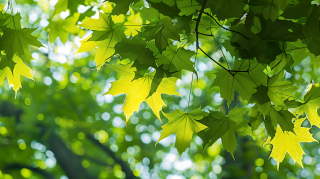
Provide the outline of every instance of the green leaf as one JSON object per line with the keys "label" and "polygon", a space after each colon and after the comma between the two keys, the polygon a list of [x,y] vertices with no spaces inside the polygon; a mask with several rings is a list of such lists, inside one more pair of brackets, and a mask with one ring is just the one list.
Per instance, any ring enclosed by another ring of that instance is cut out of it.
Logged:
{"label": "green leaf", "polygon": [[210,111],[210,114],[204,118],[200,121],[199,122],[209,127],[209,129],[204,130],[200,132],[197,134],[203,141],[203,146],[209,145],[210,146],[212,145],[228,131],[229,123],[229,121],[224,114],[220,111]]}
{"label": "green leaf", "polygon": [[241,18],[245,13],[244,9],[245,5],[246,4],[241,1],[235,0],[219,0],[215,1],[208,1],[206,6],[210,8],[212,13],[216,15],[218,18],[218,19],[237,18]]}
{"label": "green leaf", "polygon": [[[148,7],[150,8],[143,8],[140,10],[140,14],[143,19],[147,20],[152,23],[157,23],[161,20],[160,19],[164,17],[162,14],[160,14],[158,10],[152,7]],[[153,25],[155,24],[150,24]]]}
{"label": "green leaf", "polygon": [[275,119],[272,120],[269,114],[265,116],[265,125],[267,132],[271,137],[272,140],[275,136],[277,125],[276,121],[274,121]]}
{"label": "green leaf", "polygon": [[297,89],[293,88],[292,82],[288,81],[278,81],[281,74],[282,73],[279,73],[268,79],[267,88],[268,86],[268,91],[267,93],[270,99],[276,106],[279,105],[285,106],[284,101],[285,100],[287,99],[292,95],[291,92],[293,93],[293,91]]}
{"label": "green leaf", "polygon": [[149,96],[152,96],[157,90],[159,86],[164,78],[168,78],[172,76],[172,73],[164,69],[163,70],[163,65],[160,66],[156,68],[156,72],[152,79],[151,87]]}
{"label": "green leaf", "polygon": [[189,59],[196,54],[195,53],[195,52],[188,50],[186,50],[182,47],[178,47],[175,45],[170,44],[166,49],[166,50],[156,56],[157,60],[156,61],[158,65],[162,65],[162,64],[166,65],[163,67],[171,72],[179,71],[183,69],[196,73],[196,72],[193,66],[194,66],[194,63]]}
{"label": "green leaf", "polygon": [[312,10],[311,0],[305,0],[301,1],[298,1],[300,2],[292,6],[288,6],[285,11],[281,14],[281,16],[289,19],[298,19],[302,17],[308,17]]}
{"label": "green leaf", "polygon": [[79,32],[79,27],[77,27],[76,22],[77,24],[80,14],[78,13],[74,13],[73,16],[70,16],[65,19],[66,20],[61,19],[60,14],[55,15],[49,22],[47,29],[49,32],[49,39],[50,43],[53,43],[56,39],[58,36],[62,42],[65,43],[68,39],[69,33],[71,33],[75,34]]}
{"label": "green leaf", "polygon": [[149,2],[151,5],[153,7],[159,11],[161,13],[166,16],[168,16],[173,19],[174,18],[178,15],[180,11],[176,4],[172,6],[170,6],[162,2],[157,3],[153,2]]}
{"label": "green leaf", "polygon": [[251,100],[250,98],[250,102],[256,101],[261,105],[265,104],[271,100],[273,104],[278,105],[285,106],[285,105],[284,101],[292,96],[293,91],[297,90],[295,89],[290,81],[278,81],[280,76],[283,73],[279,73],[270,78],[268,78],[268,82],[266,87],[261,85],[260,86],[256,88],[257,92],[253,94]]}
{"label": "green leaf", "polygon": [[22,29],[18,27],[14,29],[3,27],[2,26],[3,34],[0,39],[0,49],[5,51],[8,59],[12,59],[15,53],[17,53],[22,60],[26,63],[30,65],[30,62],[32,58],[31,53],[28,45],[32,45],[37,47],[41,47],[43,45],[37,40],[38,39],[30,34],[36,29],[30,29],[26,28]]}
{"label": "green leaf", "polygon": [[252,102],[257,101],[260,105],[261,103],[261,105],[266,103],[270,101],[270,97],[269,99],[267,92],[268,94],[268,87],[261,85],[257,87],[256,90],[257,90],[252,96],[249,102]]}
{"label": "green leaf", "polygon": [[307,51],[307,45],[304,43],[303,43],[300,39],[295,42],[292,42],[287,45],[287,51],[293,51],[292,56],[294,63],[291,65],[294,66],[298,64],[303,60],[309,56],[310,55],[311,55],[309,51]]}
{"label": "green leaf", "polygon": [[275,107],[270,107],[270,118],[277,121],[278,125],[279,124],[283,131],[289,131],[294,132],[293,130],[294,126],[292,122],[292,119],[296,117],[291,113],[289,111],[285,110],[276,111],[274,108]]}
{"label": "green leaf", "polygon": [[259,34],[260,37],[265,40],[284,41],[295,41],[299,38],[302,38],[302,26],[293,22],[285,20],[277,20],[274,22],[270,21],[265,21],[265,22],[260,25],[262,25],[262,29],[260,33]]}
{"label": "green leaf", "polygon": [[93,30],[92,36],[90,36],[85,39],[81,40],[81,45],[77,53],[86,52],[87,52],[96,47],[98,47],[98,50],[95,59],[96,65],[98,70],[100,69],[105,62],[110,60],[111,56],[113,56],[115,52],[114,46],[119,42],[120,42],[124,35],[123,31],[120,29],[114,26],[114,22],[112,21],[111,17],[106,14],[99,12],[99,19],[94,19],[90,18],[87,20],[82,24],[80,26],[88,29]]}
{"label": "green leaf", "polygon": [[136,60],[137,59],[138,60],[140,64],[144,64],[155,68],[156,66],[155,61],[155,57],[153,56],[153,52],[148,48],[146,46],[146,41],[145,41],[138,36],[137,36],[130,39],[124,38],[119,42],[115,45],[115,53],[118,53],[123,59],[128,58],[132,61]]}
{"label": "green leaf", "polygon": [[253,12],[251,11],[253,10],[249,10],[248,14],[246,15],[245,24],[246,25],[244,25],[247,31],[251,31],[252,27],[254,24],[254,17],[255,17]]}
{"label": "green leaf", "polygon": [[312,53],[316,56],[319,56],[320,54],[320,32],[317,32],[319,33],[313,35],[312,39],[309,42],[308,40],[307,47],[311,53]]}
{"label": "green leaf", "polygon": [[314,67],[315,71],[317,71],[320,66],[320,56],[315,57],[315,55],[313,54],[309,56],[311,61],[311,63]]}
{"label": "green leaf", "polygon": [[254,17],[253,21],[253,25],[250,30],[255,34],[259,33],[262,29],[261,27],[261,23],[258,17]]}
{"label": "green leaf", "polygon": [[249,123],[250,123],[252,131],[255,131],[260,125],[264,120],[263,116],[260,114],[255,117],[250,117]]}
{"label": "green leaf", "polygon": [[198,109],[193,111],[189,113],[186,113],[178,109],[172,112],[168,113],[163,113],[165,117],[170,121],[161,127],[164,129],[162,130],[161,135],[157,143],[163,139],[175,133],[176,133],[176,141],[175,146],[178,150],[178,151],[181,155],[190,145],[191,140],[194,133],[197,133],[207,128],[208,127],[204,125],[197,121],[209,114],[202,112],[200,108]]}
{"label": "green leaf", "polygon": [[221,140],[222,140],[222,144],[225,150],[230,153],[234,160],[235,160],[234,155],[234,151],[236,148],[237,143],[234,131],[231,127],[222,137]]}
{"label": "green leaf", "polygon": [[143,35],[147,38],[146,40],[148,41],[154,39],[155,39],[155,42],[156,46],[160,52],[161,52],[166,49],[166,47],[170,44],[169,39],[175,40],[179,41],[180,39],[179,32],[178,34],[178,29],[173,25],[172,20],[172,19],[168,17],[165,17],[156,23],[151,24],[145,27],[145,32],[144,30]]}
{"label": "green leaf", "polygon": [[217,74],[217,76],[213,83],[211,87],[216,86],[220,87],[220,96],[228,101],[228,105],[233,101],[234,97],[234,92],[237,91],[243,100],[249,99],[254,92],[256,87],[261,84],[267,86],[267,75],[263,72],[264,68],[262,65],[255,61],[251,60],[241,60],[243,61],[236,60],[232,71],[229,72],[222,68]]}
{"label": "green leaf", "polygon": [[305,113],[312,127],[313,124],[319,128],[320,128],[320,118],[318,114],[317,110],[320,106],[320,89],[319,84],[314,84],[316,85],[310,84],[308,91],[305,95],[304,98],[303,102],[304,101],[303,105],[300,106],[297,111],[298,115],[299,116],[304,113]]}
{"label": "green leaf", "polygon": [[8,59],[5,55],[1,55],[0,62],[0,70],[2,70],[6,68],[7,67],[9,67],[12,72],[14,69],[15,64],[16,64],[12,59]]}
{"label": "green leaf", "polygon": [[120,0],[122,1],[116,0],[107,0],[116,4],[115,8],[113,9],[111,14],[114,15],[126,14],[129,10],[129,5],[134,4],[132,3],[136,3],[140,0]]}
{"label": "green leaf", "polygon": [[249,125],[247,120],[243,118],[243,116],[246,112],[246,108],[238,108],[234,107],[231,111],[230,110],[227,116],[222,113],[223,112],[211,111],[208,117],[203,118],[200,122],[209,127],[210,128],[203,131],[202,131],[198,134],[202,139],[204,143],[203,144],[204,146],[208,145],[209,146],[213,145],[219,138],[223,137],[226,133],[226,132],[231,130],[233,133],[236,131],[242,134],[247,135],[252,135],[252,133]]}
{"label": "green leaf", "polygon": [[174,6],[175,5],[175,1],[177,0],[146,0],[150,3],[151,2],[157,3],[161,3],[161,2],[169,6]]}
{"label": "green leaf", "polygon": [[198,2],[194,1],[177,0],[176,2],[178,7],[181,11],[179,14],[181,16],[186,15],[184,16],[188,16],[191,15],[197,11],[199,11],[201,9],[201,5]]}
{"label": "green leaf", "polygon": [[233,159],[235,159],[233,153],[236,147],[237,143],[234,132],[236,131],[243,134],[248,135],[252,135],[252,133],[251,129],[248,124],[248,122],[247,120],[243,118],[243,116],[246,111],[246,109],[244,108],[239,108],[235,107],[228,113],[229,125],[229,129],[221,138],[224,149],[230,153],[232,155]]}
{"label": "green leaf", "polygon": [[265,8],[264,6],[262,13],[264,17],[266,20],[271,19],[272,21],[276,21],[277,17],[278,19],[279,13],[279,8],[273,3],[268,4]]}
{"label": "green leaf", "polygon": [[257,0],[255,1],[250,1],[249,5],[250,4],[252,6],[260,6],[262,9],[261,14],[262,12],[263,17],[267,20],[269,19],[273,21],[274,22],[278,19],[279,13],[280,10],[284,11],[287,7],[288,0],[267,0],[269,1],[261,0]]}
{"label": "green leaf", "polygon": [[319,32],[319,26],[320,8],[316,5],[312,5],[312,10],[306,21],[306,22],[303,28],[303,31],[305,35],[307,40],[311,38],[312,36],[318,32]]}

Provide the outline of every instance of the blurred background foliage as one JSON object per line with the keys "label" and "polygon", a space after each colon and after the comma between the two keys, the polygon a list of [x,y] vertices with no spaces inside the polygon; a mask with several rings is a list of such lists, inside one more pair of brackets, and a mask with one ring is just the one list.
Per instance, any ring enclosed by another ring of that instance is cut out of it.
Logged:
{"label": "blurred background foliage", "polygon": [[[80,40],[89,35],[86,31],[76,25],[78,21],[82,21],[91,16],[97,16],[98,9],[109,14],[114,7],[114,3],[91,0],[82,0],[79,7],[75,0],[12,0],[12,13],[21,12],[23,26],[37,28],[35,34],[45,47],[39,49],[33,48],[33,55],[32,67],[35,81],[21,78],[23,86],[16,96],[5,81],[1,84],[0,93],[0,179],[60,179],[153,178],[181,179],[188,178],[196,179],[235,178],[254,178],[258,179],[277,178],[283,179],[288,178],[320,178],[320,149],[317,143],[302,144],[306,155],[303,160],[304,168],[293,162],[288,155],[278,171],[276,169],[276,162],[272,159],[268,159],[272,146],[262,146],[268,137],[262,123],[254,133],[254,140],[250,137],[237,136],[238,145],[235,154],[236,161],[222,148],[220,140],[209,148],[202,148],[202,140],[198,137],[194,137],[188,150],[180,156],[174,146],[175,136],[170,136],[155,146],[161,131],[161,123],[145,103],[140,106],[140,110],[131,117],[126,128],[124,115],[121,109],[125,96],[121,95],[114,97],[110,95],[101,96],[110,88],[110,82],[114,81],[120,77],[111,69],[105,66],[97,72],[93,61],[95,54],[95,49],[88,53],[75,54],[80,44]],[[220,96],[218,87],[209,89],[219,67],[203,55],[197,60],[196,67],[199,79],[194,78],[191,97],[190,108],[195,109],[200,106],[205,110],[219,110],[226,111],[226,102]],[[312,78],[316,80],[315,73],[320,81],[319,71],[315,72],[308,57],[291,71],[286,73],[286,79],[294,82],[299,89],[295,92],[297,97],[301,97]],[[177,85],[178,91],[183,97],[163,95],[166,105],[164,112],[172,111],[177,108],[185,110],[188,104],[188,100],[192,73],[183,71],[182,80],[178,80]],[[202,48],[223,63],[222,52],[228,55],[223,48],[217,50],[217,42],[212,40],[202,40]],[[142,22],[139,14],[130,9],[131,15],[126,19],[122,16],[112,16],[114,21],[141,24]],[[231,104],[231,108],[237,106],[252,106],[239,98]],[[320,130],[313,127],[311,131],[318,141],[320,138]],[[141,27],[127,27],[126,35],[130,35]],[[164,124],[166,119],[162,115]],[[206,29],[204,22],[202,28]],[[4,8],[10,11],[9,7]]]}

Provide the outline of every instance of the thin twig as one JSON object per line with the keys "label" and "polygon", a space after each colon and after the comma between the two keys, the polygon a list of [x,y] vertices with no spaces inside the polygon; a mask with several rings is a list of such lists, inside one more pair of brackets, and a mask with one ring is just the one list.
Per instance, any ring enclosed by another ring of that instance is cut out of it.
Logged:
{"label": "thin twig", "polygon": [[230,29],[226,28],[219,24],[217,20],[211,15],[209,13],[203,12],[205,14],[209,16],[215,21],[217,25],[226,30],[232,32],[237,33],[242,36],[248,40],[250,39],[241,33]]}

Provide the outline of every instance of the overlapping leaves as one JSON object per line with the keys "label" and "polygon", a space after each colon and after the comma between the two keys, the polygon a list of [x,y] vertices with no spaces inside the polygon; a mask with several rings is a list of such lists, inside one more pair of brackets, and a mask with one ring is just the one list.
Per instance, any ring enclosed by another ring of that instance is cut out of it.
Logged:
{"label": "overlapping leaves", "polygon": [[[320,67],[320,36],[319,27],[320,7],[310,0],[300,1],[292,1],[282,0],[276,1],[262,0],[252,1],[222,0],[214,1],[196,0],[192,1],[176,0],[119,1],[111,0],[113,8],[109,14],[99,11],[99,18],[85,18],[77,9],[79,5],[89,5],[88,1],[59,0],[55,6],[55,13],[49,20],[49,25],[46,29],[49,33],[49,40],[52,44],[58,36],[64,44],[68,39],[69,33],[78,34],[86,28],[93,33],[82,40],[78,53],[88,52],[97,47],[97,52],[94,59],[98,70],[105,64],[121,75],[120,79],[112,83],[111,88],[104,94],[127,94],[123,109],[128,122],[131,115],[139,109],[140,104],[145,101],[160,120],[160,112],[165,105],[160,94],[179,95],[174,84],[185,70],[197,74],[195,66],[198,59],[190,60],[199,54],[199,48],[202,52],[201,55],[212,61],[218,71],[214,80],[210,87],[219,87],[221,97],[227,101],[228,107],[235,100],[248,104],[254,104],[249,113],[249,120],[245,119],[247,108],[226,109],[227,115],[219,111],[204,112],[199,109],[189,112],[178,110],[163,115],[170,121],[164,125],[159,141],[176,132],[176,147],[180,153],[185,151],[195,133],[201,137],[205,146],[210,146],[220,138],[224,147],[232,156],[237,144],[235,133],[249,135],[263,123],[267,133],[271,136],[266,143],[272,144],[274,148],[271,155],[278,163],[282,162],[286,152],[290,154],[293,160],[301,164],[303,151],[298,143],[314,141],[307,128],[300,127],[304,119],[295,119],[305,114],[310,124],[320,127],[320,117],[317,112],[320,102],[320,89],[318,83],[310,86],[302,101],[295,94],[296,89],[293,78],[289,81],[285,76],[290,76],[293,67],[299,65],[306,59],[311,61],[315,71]],[[0,82],[6,77],[16,92],[21,86],[19,76],[23,75],[32,79],[31,69],[23,63],[30,65],[31,56],[29,45],[40,47],[41,43],[31,34],[35,29],[21,28],[19,13],[13,16],[3,12],[0,16],[0,23],[3,34],[0,39],[1,58],[0,63]],[[70,16],[65,19],[61,19],[60,12],[70,11]],[[118,58],[121,64],[109,65],[111,58]],[[125,22],[112,20],[123,17]],[[76,22],[87,19],[77,27]],[[283,144],[290,146],[284,151]]]}
{"label": "overlapping leaves", "polygon": [[21,86],[20,75],[22,75],[33,80],[31,70],[26,64],[30,65],[30,61],[32,60],[31,51],[30,53],[29,45],[39,47],[43,46],[31,33],[36,29],[22,28],[20,23],[21,17],[19,13],[12,15],[14,16],[4,13],[1,16],[1,21],[0,28],[2,29],[3,33],[0,39],[0,49],[1,53],[0,66],[0,83],[7,77],[10,87],[11,85],[16,93]]}

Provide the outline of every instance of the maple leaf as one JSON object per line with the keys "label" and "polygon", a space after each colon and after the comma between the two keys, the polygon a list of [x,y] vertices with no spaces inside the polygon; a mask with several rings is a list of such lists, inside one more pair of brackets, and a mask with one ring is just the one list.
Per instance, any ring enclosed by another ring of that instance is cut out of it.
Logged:
{"label": "maple leaf", "polygon": [[[0,69],[0,83],[6,78],[8,79],[9,85],[10,86],[12,86],[14,91],[16,95],[20,87],[21,89],[20,75],[22,75],[30,79],[33,79],[31,71],[32,71],[31,68],[30,68],[23,63],[22,59],[18,56],[14,55],[14,57],[9,61],[13,61],[14,65],[13,70],[11,70],[8,66]],[[0,64],[2,64],[2,63],[5,59],[2,57],[0,60]]]}
{"label": "maple leaf", "polygon": [[198,2],[194,1],[177,0],[176,3],[177,3],[177,7],[179,8],[181,12],[178,14],[181,16],[185,15],[188,16],[192,14],[201,9],[201,5]]}
{"label": "maple leaf", "polygon": [[195,64],[190,59],[194,54],[195,56],[195,52],[188,50],[186,50],[182,47],[178,47],[171,44],[166,48],[166,50],[156,56],[157,60],[156,61],[158,65],[160,65],[164,64],[165,69],[167,69],[172,72],[175,71],[179,71],[183,69],[196,73],[196,72],[193,66]]}
{"label": "maple leaf", "polygon": [[160,121],[161,121],[159,112],[162,108],[162,107],[166,105],[161,98],[161,94],[176,95],[180,96],[175,87],[176,79],[174,78],[163,78],[158,87],[156,91],[150,97],[149,95],[151,88],[152,81],[155,73],[150,73],[152,74],[145,75],[141,78],[134,80],[136,68],[132,67],[132,63],[127,65],[107,65],[121,75],[120,79],[116,81],[111,83],[112,85],[108,92],[103,95],[109,94],[113,95],[123,94],[127,94],[126,99],[122,108],[126,116],[126,123],[132,114],[139,109],[140,104],[145,100]]}
{"label": "maple leaf", "polygon": [[143,32],[143,36],[145,36],[147,41],[149,41],[153,39],[155,39],[155,42],[156,46],[160,52],[161,52],[166,49],[166,48],[169,44],[168,39],[176,40],[178,41],[180,40],[179,31],[173,24],[172,20],[170,17],[166,17],[165,15],[165,17],[161,19],[158,21],[148,24]]}
{"label": "maple leaf", "polygon": [[124,21],[124,25],[126,28],[125,32],[124,30],[125,35],[129,36],[133,36],[133,37],[137,35],[139,31],[141,31],[143,20],[141,18],[140,13],[136,13],[131,9],[133,8],[129,8],[130,13],[129,17],[128,15],[125,23]]}
{"label": "maple leaf", "polygon": [[319,84],[314,84],[316,85],[310,84],[308,91],[305,95],[304,97],[304,101],[303,105],[299,106],[297,111],[299,116],[300,115],[306,112],[306,115],[311,125],[314,125],[320,128],[319,122],[320,124],[320,118],[317,112],[317,110],[320,106],[320,89]]}
{"label": "maple leaf", "polygon": [[319,31],[319,26],[318,26],[314,24],[319,24],[320,10],[320,9],[316,4],[312,4],[310,0],[304,0],[306,1],[301,1],[293,6],[289,6],[284,12],[284,13],[280,15],[282,16],[289,19],[293,19],[297,18],[306,17],[306,19],[305,24],[302,30],[306,37],[306,40],[309,40],[313,35]]}
{"label": "maple leaf", "polygon": [[319,56],[320,54],[320,32],[317,32],[317,33],[313,35],[311,40],[309,41],[307,46],[310,52],[314,54],[315,56]]}
{"label": "maple leaf", "polygon": [[182,154],[190,145],[191,140],[194,133],[197,133],[207,128],[208,127],[204,125],[197,121],[208,115],[207,113],[203,111],[199,108],[191,112],[186,113],[178,109],[172,112],[168,113],[163,113],[165,117],[169,120],[165,125],[161,126],[163,129],[159,138],[156,144],[163,139],[175,133],[176,133],[176,141],[175,146],[180,154]]}
{"label": "maple leaf", "polygon": [[111,18],[111,17],[106,14],[99,12],[99,19],[96,19],[90,18],[80,25],[79,26],[92,30],[93,30],[93,34],[89,36],[81,41],[81,45],[79,49],[76,53],[87,52],[96,47],[98,47],[97,53],[94,60],[96,63],[97,69],[98,71],[105,62],[110,60],[111,56],[115,53],[114,46],[120,41],[122,37],[124,37],[123,31],[114,27],[114,23]]}
{"label": "maple leaf", "polygon": [[3,34],[0,39],[0,49],[5,51],[6,54],[8,59],[12,59],[15,53],[17,53],[23,61],[29,64],[32,58],[31,53],[29,49],[29,45],[32,45],[37,47],[41,47],[43,45],[37,40],[38,39],[30,34],[36,29],[23,28],[22,30],[19,19],[21,18],[19,14],[17,14],[8,19],[6,27],[1,27],[3,31]]}
{"label": "maple leaf", "polygon": [[261,105],[262,105],[270,101],[277,106],[278,105],[286,106],[285,105],[284,100],[288,99],[288,96],[290,96],[296,88],[292,85],[292,82],[288,81],[279,81],[279,77],[284,74],[283,73],[279,73],[269,78],[268,77],[267,86],[265,86],[261,85],[256,88],[258,90],[251,96],[253,97],[249,100],[252,101],[256,101]]}
{"label": "maple leaf", "polygon": [[279,73],[268,79],[267,85],[268,91],[267,93],[271,101],[277,106],[277,105],[281,105],[285,106],[284,101],[286,99],[288,99],[288,95],[289,97],[292,91],[296,90],[290,81],[279,81],[279,78],[281,73]]}
{"label": "maple leaf", "polygon": [[171,6],[167,4],[164,2],[150,2],[152,1],[148,2],[148,3],[162,14],[168,16],[173,19],[174,17],[178,15],[180,11],[176,4],[175,4]]}
{"label": "maple leaf", "polygon": [[229,72],[225,69],[221,69],[217,74],[216,78],[213,83],[211,87],[216,86],[220,86],[220,93],[221,97],[227,100],[229,105],[233,100],[235,90],[239,93],[243,100],[249,99],[254,92],[256,87],[261,84],[266,86],[267,80],[267,75],[263,71],[264,67],[256,61],[250,60],[241,60],[243,61],[236,60],[234,65],[233,70],[238,71],[243,71],[241,72]]}
{"label": "maple leaf", "polygon": [[139,0],[120,0],[122,1],[114,0],[109,0],[107,1],[113,2],[117,5],[115,7],[112,11],[112,15],[116,15],[125,14],[127,13],[129,9],[129,5],[135,3],[139,2],[137,1]]}
{"label": "maple leaf", "polygon": [[216,1],[208,1],[207,6],[211,8],[212,13],[216,14],[219,19],[233,18],[234,17],[241,18],[245,12],[244,9],[245,3],[241,2],[243,1],[231,0],[220,0]]}
{"label": "maple leaf", "polygon": [[122,58],[123,59],[128,58],[132,61],[137,60],[139,63],[148,65],[149,66],[156,67],[155,60],[153,53],[150,49],[146,47],[146,42],[142,39],[139,37],[134,37],[131,39],[124,39],[120,42],[115,45],[115,52],[119,54]]}
{"label": "maple leaf", "polygon": [[274,124],[279,124],[283,131],[289,131],[294,132],[294,126],[292,122],[291,121],[296,117],[293,114],[286,110],[281,110],[277,111],[273,106],[271,107],[270,108],[270,117]]}
{"label": "maple leaf", "polygon": [[303,166],[301,161],[303,156],[303,154],[305,154],[300,145],[300,142],[311,142],[316,141],[309,132],[309,128],[301,127],[301,126],[303,122],[306,118],[300,118],[302,119],[297,119],[294,125],[294,130],[295,134],[292,132],[287,131],[283,131],[279,125],[276,130],[275,136],[271,141],[271,137],[268,138],[264,145],[267,144],[272,144],[273,146],[272,153],[271,151],[270,157],[275,158],[273,159],[277,161],[277,168],[279,171],[279,166],[281,162],[282,162],[284,158],[286,153],[290,153],[289,154],[295,163],[296,162]]}
{"label": "maple leaf", "polygon": [[279,14],[279,10],[285,10],[287,5],[287,0],[280,0],[276,1],[272,1],[271,3],[269,0],[267,4],[263,4],[266,6],[263,9],[262,13],[265,19],[271,19],[272,21],[276,21],[278,18]]}
{"label": "maple leaf", "polygon": [[55,15],[50,21],[48,26],[47,29],[49,32],[49,40],[52,44],[54,42],[57,37],[59,37],[62,42],[65,43],[68,39],[69,32],[70,33],[74,34],[79,32],[79,27],[77,27],[76,23],[77,23],[80,16],[80,13],[74,13],[73,16],[67,17],[65,20],[61,19],[60,14]]}
{"label": "maple leaf", "polygon": [[238,108],[236,107],[229,111],[228,115],[223,114],[221,111],[211,111],[209,115],[204,118],[199,122],[209,127],[209,128],[199,133],[198,136],[202,138],[205,147],[206,145],[210,146],[213,145],[220,137],[224,148],[234,157],[233,153],[236,147],[237,143],[235,136],[235,131],[247,135],[252,135],[250,127],[247,120],[242,117],[246,112],[246,108]]}

